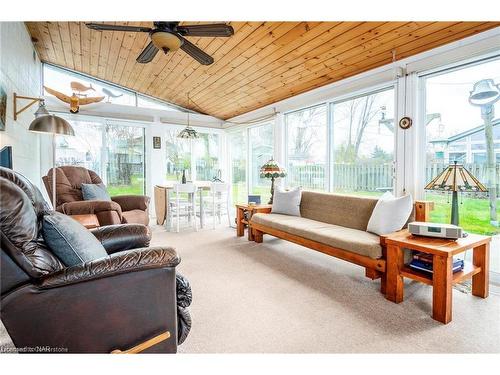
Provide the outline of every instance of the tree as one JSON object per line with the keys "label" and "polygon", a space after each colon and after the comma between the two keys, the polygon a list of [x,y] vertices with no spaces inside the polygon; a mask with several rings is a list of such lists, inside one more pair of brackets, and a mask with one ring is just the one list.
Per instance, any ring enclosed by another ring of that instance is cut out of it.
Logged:
{"label": "tree", "polygon": [[317,140],[318,136],[315,132],[308,130],[318,122],[318,117],[324,115],[325,111],[325,107],[319,106],[304,110],[296,113],[295,116],[298,116],[294,119],[299,125],[296,129],[296,133],[293,139],[293,155],[302,157],[307,159],[311,154],[311,149]]}
{"label": "tree", "polygon": [[380,112],[380,108],[374,105],[377,98],[377,94],[373,94],[349,101],[345,105],[345,111],[347,123],[347,140],[346,144],[339,148],[336,157],[338,161],[353,163],[359,158],[359,150],[362,143],[365,131],[370,123]]}

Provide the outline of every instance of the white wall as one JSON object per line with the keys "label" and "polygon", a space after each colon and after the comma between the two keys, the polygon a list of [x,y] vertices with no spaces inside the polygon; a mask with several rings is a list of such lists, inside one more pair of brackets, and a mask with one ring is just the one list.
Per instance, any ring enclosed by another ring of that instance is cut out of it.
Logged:
{"label": "white wall", "polygon": [[[19,116],[16,122],[13,118],[13,95],[15,91],[18,95],[39,97],[41,90],[41,64],[35,52],[29,35],[23,22],[0,22],[0,83],[7,95],[6,131],[0,131],[0,148],[10,144],[13,148],[13,168],[23,174],[39,187],[41,186],[40,162],[40,139],[41,135],[32,133],[27,130],[33,118],[33,113],[37,108],[37,104],[33,106]],[[21,101],[21,108],[29,102]]]}

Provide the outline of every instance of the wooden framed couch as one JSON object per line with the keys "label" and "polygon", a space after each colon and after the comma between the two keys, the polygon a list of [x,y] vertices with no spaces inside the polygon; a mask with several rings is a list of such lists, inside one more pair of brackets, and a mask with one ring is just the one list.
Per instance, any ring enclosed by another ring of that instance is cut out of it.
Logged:
{"label": "wooden framed couch", "polygon": [[[366,231],[367,225],[378,199],[370,197],[363,197],[307,191],[303,191],[300,209],[301,217],[276,214],[270,214],[258,213],[253,215],[250,224],[255,242],[259,243],[263,242],[263,235],[268,234],[344,260],[364,267],[366,276],[372,279],[381,278],[381,292],[385,294],[386,248],[383,237]],[[433,202],[417,201],[409,221],[428,221],[428,216]]]}

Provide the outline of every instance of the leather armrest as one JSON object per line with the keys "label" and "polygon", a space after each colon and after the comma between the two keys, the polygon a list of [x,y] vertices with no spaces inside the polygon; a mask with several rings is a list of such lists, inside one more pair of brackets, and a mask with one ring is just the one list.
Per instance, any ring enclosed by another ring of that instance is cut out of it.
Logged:
{"label": "leather armrest", "polygon": [[41,289],[46,289],[59,287],[112,276],[125,273],[157,268],[174,267],[178,265],[180,260],[176,252],[173,248],[156,247],[144,248],[115,253],[103,258],[66,268],[50,275],[44,278],[38,286]]}
{"label": "leather armrest", "polygon": [[121,219],[122,213],[120,205],[115,202],[111,201],[96,201],[91,200],[87,201],[66,202],[60,206],[61,212],[67,215],[93,214],[105,211],[116,211]]}
{"label": "leather armrest", "polygon": [[91,230],[92,234],[102,243],[108,254],[131,249],[148,247],[151,239],[151,232],[147,226],[139,224],[119,224],[117,225],[109,225],[96,228]]}
{"label": "leather armrest", "polygon": [[122,211],[130,211],[136,209],[146,211],[149,205],[150,199],[148,196],[138,195],[123,195],[111,197],[112,201],[120,205]]}

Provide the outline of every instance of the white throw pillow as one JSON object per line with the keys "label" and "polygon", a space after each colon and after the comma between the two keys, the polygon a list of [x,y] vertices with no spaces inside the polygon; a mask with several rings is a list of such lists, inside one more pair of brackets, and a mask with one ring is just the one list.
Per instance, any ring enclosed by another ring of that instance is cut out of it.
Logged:
{"label": "white throw pillow", "polygon": [[276,188],[274,192],[272,210],[271,212],[281,214],[293,216],[300,216],[301,190],[301,188],[297,188],[287,191],[280,188]]}
{"label": "white throw pillow", "polygon": [[408,220],[413,209],[413,200],[411,195],[406,195],[402,197],[396,198],[390,192],[386,192],[379,199],[373,211],[367,226],[367,231],[380,235],[388,234],[402,229]]}

